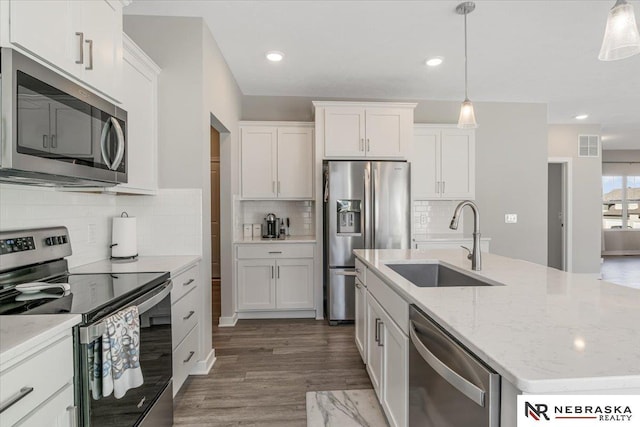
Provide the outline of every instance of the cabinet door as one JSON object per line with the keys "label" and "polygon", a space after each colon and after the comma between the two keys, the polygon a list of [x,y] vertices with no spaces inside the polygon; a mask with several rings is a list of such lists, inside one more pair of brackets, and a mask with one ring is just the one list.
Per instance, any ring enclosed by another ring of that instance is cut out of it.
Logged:
{"label": "cabinet door", "polygon": [[403,110],[390,108],[374,108],[366,110],[366,155],[376,157],[404,157],[403,122]]}
{"label": "cabinet door", "polygon": [[314,309],[313,284],[313,259],[278,259],[276,262],[276,308],[281,309]]}
{"label": "cabinet door", "polygon": [[275,267],[275,261],[267,259],[261,259],[257,260],[242,260],[238,261],[238,310],[259,310],[272,309],[276,308]]}
{"label": "cabinet door", "polygon": [[416,128],[414,134],[412,152],[410,157],[411,165],[411,186],[412,196],[414,200],[420,200],[440,198],[440,131],[436,129],[420,128]]}
{"label": "cabinet door", "polygon": [[367,369],[374,389],[380,399],[382,390],[382,380],[383,358],[382,349],[379,338],[382,307],[369,294],[366,302],[367,312]]}
{"label": "cabinet door", "polygon": [[407,425],[408,400],[408,338],[385,312],[382,312],[382,323],[380,335],[382,343],[383,363],[382,392],[381,403],[391,427],[403,427]]}
{"label": "cabinet door", "polygon": [[475,198],[475,143],[474,132],[467,130],[449,129],[442,131],[441,144],[441,167],[442,197],[452,199]]}
{"label": "cabinet door", "polygon": [[324,133],[325,157],[363,157],[366,155],[365,150],[365,112],[364,108],[358,107],[326,107],[325,112]]}
{"label": "cabinet door", "polygon": [[72,15],[73,1],[65,0],[35,0],[31,1],[12,0],[9,5],[10,15],[10,41],[61,69],[72,73],[79,67],[73,61],[80,59],[80,48],[79,39],[72,30]]}
{"label": "cabinet door", "polygon": [[366,328],[367,322],[366,309],[367,293],[366,289],[360,280],[356,277],[355,282],[355,342],[362,359],[365,364],[367,363],[366,352],[366,338],[367,340]]}
{"label": "cabinet door", "polygon": [[278,128],[277,135],[277,189],[279,198],[304,198],[308,199],[312,198],[313,192],[313,130],[310,128]]}
{"label": "cabinet door", "polygon": [[277,146],[277,129],[272,127],[248,127],[241,130],[241,161],[242,197],[247,198],[276,198],[276,176],[277,158],[276,154]]}
{"label": "cabinet door", "polygon": [[88,84],[117,100],[121,99],[120,89],[122,76],[123,39],[122,34],[122,11],[120,2],[111,2],[104,0],[82,1],[82,30],[85,38],[84,49],[84,57],[83,80]]}

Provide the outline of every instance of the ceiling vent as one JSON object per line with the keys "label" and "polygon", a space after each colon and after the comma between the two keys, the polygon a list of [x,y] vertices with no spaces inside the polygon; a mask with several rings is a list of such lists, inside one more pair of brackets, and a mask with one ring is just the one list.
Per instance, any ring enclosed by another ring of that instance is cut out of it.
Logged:
{"label": "ceiling vent", "polygon": [[600,157],[600,137],[597,135],[579,135],[578,140],[578,153],[579,157]]}

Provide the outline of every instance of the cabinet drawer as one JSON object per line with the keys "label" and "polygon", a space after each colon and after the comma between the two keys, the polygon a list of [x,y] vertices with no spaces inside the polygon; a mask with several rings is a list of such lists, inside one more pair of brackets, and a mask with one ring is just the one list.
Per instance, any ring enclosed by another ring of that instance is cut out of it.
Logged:
{"label": "cabinet drawer", "polygon": [[74,405],[74,395],[73,384],[69,382],[63,389],[58,391],[55,395],[48,399],[41,407],[29,414],[14,425],[14,427],[23,426],[74,426],[72,420],[77,418],[76,408]]}
{"label": "cabinet drawer", "polygon": [[190,291],[174,304],[173,304],[171,309],[172,313],[172,335],[173,349],[175,349],[185,337],[190,330],[195,326],[198,321],[199,313],[199,301],[198,297],[199,293],[197,289],[191,289]]}
{"label": "cabinet drawer", "polygon": [[11,425],[27,414],[67,384],[73,382],[73,342],[70,334],[14,366],[0,373],[0,402],[4,403],[19,394],[22,387],[32,387],[33,391],[7,409],[2,414],[2,424]]}
{"label": "cabinet drawer", "polygon": [[375,298],[405,334],[408,335],[408,328],[409,306],[407,302],[395,292],[386,284],[373,272],[368,272],[366,279],[367,279],[367,289]]}
{"label": "cabinet drawer", "polygon": [[243,259],[272,258],[313,258],[314,254],[314,244],[267,244],[245,245],[238,245],[237,250],[237,259]]}
{"label": "cabinet drawer", "polygon": [[356,258],[355,262],[355,266],[356,276],[360,281],[362,284],[366,284],[366,268],[365,264],[360,261],[360,260]]}
{"label": "cabinet drawer", "polygon": [[197,287],[199,280],[199,262],[185,271],[179,274],[172,278],[173,283],[172,296],[172,303],[176,302],[184,295],[191,290]]}
{"label": "cabinet drawer", "polygon": [[197,361],[198,343],[198,327],[196,326],[190,331],[184,339],[173,352],[173,395],[175,396],[179,390]]}

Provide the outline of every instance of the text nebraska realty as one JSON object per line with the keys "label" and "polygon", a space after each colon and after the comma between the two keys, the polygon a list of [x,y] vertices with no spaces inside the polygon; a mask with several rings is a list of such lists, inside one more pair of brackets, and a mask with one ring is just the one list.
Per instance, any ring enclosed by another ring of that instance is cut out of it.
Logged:
{"label": "text nebraska realty", "polygon": [[[576,405],[567,405],[563,406],[554,406],[553,412],[556,418],[587,418],[596,419],[600,421],[623,421],[627,422],[631,421],[632,415],[632,411],[629,406],[605,405],[606,406]],[[550,419],[545,415],[549,408],[546,404],[537,404],[534,411],[548,420]],[[529,405],[528,401],[525,406]]]}

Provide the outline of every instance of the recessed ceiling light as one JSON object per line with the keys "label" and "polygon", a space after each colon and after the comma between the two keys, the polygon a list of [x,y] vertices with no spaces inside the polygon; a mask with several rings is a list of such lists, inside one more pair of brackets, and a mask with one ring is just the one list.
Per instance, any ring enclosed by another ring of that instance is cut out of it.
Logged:
{"label": "recessed ceiling light", "polygon": [[582,114],[575,116],[575,119],[580,120],[584,120],[588,118],[588,115],[586,114]]}
{"label": "recessed ceiling light", "polygon": [[426,60],[426,65],[431,67],[435,67],[441,65],[443,61],[443,58],[441,57],[434,57]]}
{"label": "recessed ceiling light", "polygon": [[282,60],[284,57],[284,53],[277,51],[270,51],[266,53],[266,58],[270,61],[274,62],[278,62]]}

